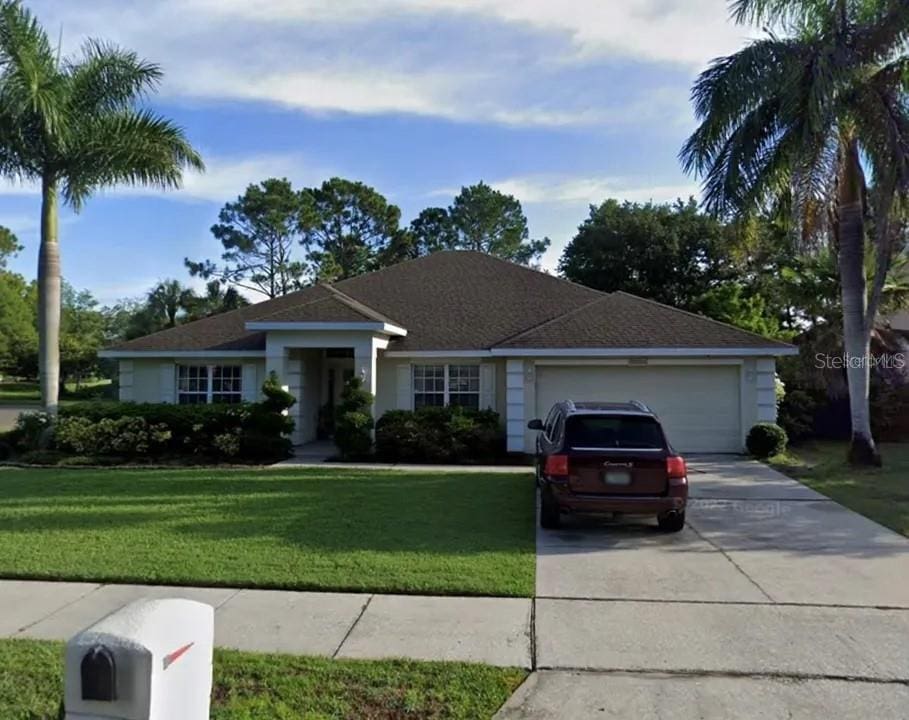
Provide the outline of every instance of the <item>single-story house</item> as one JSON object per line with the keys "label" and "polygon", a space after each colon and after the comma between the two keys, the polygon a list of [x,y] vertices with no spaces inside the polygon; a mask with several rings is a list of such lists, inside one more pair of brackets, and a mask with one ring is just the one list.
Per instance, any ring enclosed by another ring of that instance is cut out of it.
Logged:
{"label": "single-story house", "polygon": [[748,429],[758,421],[775,421],[775,357],[796,353],[791,346],[624,292],[604,293],[481,253],[456,251],[437,253],[332,284],[319,284],[284,296],[124,342],[105,351],[102,356],[119,360],[119,393],[122,401],[180,403],[255,401],[267,374],[274,371],[299,401],[291,411],[296,422],[295,444],[315,440],[320,406],[337,403],[345,379],[359,374],[375,397],[375,418],[389,410],[448,404],[494,409],[503,419],[509,451],[528,452],[534,448],[534,433],[525,427],[531,418],[545,416],[552,404],[563,399],[624,401],[635,398],[651,406],[661,417],[673,444],[683,452],[741,452]]}

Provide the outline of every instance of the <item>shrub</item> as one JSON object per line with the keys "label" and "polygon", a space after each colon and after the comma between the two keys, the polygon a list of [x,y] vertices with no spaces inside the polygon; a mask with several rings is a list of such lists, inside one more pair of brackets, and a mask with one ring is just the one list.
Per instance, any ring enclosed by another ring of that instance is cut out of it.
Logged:
{"label": "shrub", "polygon": [[64,454],[54,450],[38,449],[34,449],[26,452],[20,455],[18,460],[24,464],[52,466],[58,464],[65,458]]}
{"label": "shrub", "polygon": [[504,435],[500,426],[498,414],[490,410],[476,411],[455,407],[425,407],[414,411],[393,410],[385,413],[376,425],[376,449],[378,457],[389,462],[416,462],[455,463],[493,461],[504,454]]}
{"label": "shrub", "polygon": [[57,423],[57,442],[60,448],[79,454],[126,456],[172,454],[267,460],[281,459],[290,456],[292,448],[289,436],[295,426],[293,420],[285,412],[296,400],[281,387],[276,376],[272,374],[263,385],[264,401],[255,404],[188,405],[99,402],[74,403],[61,408],[61,416]]}
{"label": "shrub", "polygon": [[355,459],[369,455],[372,448],[372,440],[373,418],[371,414],[373,395],[364,389],[362,379],[354,376],[345,385],[342,392],[335,419],[335,442],[343,459]]}
{"label": "shrub", "polygon": [[775,423],[762,422],[755,425],[751,428],[746,439],[746,445],[749,453],[758,458],[765,459],[781,453],[786,449],[788,439],[785,430]]}
{"label": "shrub", "polygon": [[813,394],[801,389],[795,389],[787,392],[779,407],[778,418],[778,423],[786,432],[788,438],[795,440],[811,436],[814,432],[814,418],[818,407],[818,403]]}
{"label": "shrub", "polygon": [[293,419],[287,414],[287,410],[295,404],[296,400],[291,394],[282,388],[276,374],[272,372],[263,384],[262,390],[264,397],[262,401],[249,407],[249,411],[240,428],[239,439],[239,455],[249,460],[282,459],[292,455],[292,443],[289,437],[295,426]]}
{"label": "shrub", "polygon": [[86,418],[63,418],[58,421],[55,428],[55,441],[58,449],[82,455],[114,455],[127,456],[160,454],[166,447],[172,433],[164,423],[150,425],[143,417],[126,417],[116,418],[103,418],[96,423]]}

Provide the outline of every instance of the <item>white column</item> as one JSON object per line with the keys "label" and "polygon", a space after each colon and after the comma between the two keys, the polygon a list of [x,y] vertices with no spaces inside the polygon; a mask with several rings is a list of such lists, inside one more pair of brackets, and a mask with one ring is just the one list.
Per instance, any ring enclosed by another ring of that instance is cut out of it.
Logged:
{"label": "white column", "polygon": [[297,403],[290,410],[295,422],[295,427],[291,437],[293,444],[298,445],[303,443],[307,429],[303,428],[304,420],[304,415],[302,411],[304,394],[307,390],[304,386],[304,361],[299,357],[290,356],[286,363],[286,374],[287,390],[297,399]]}
{"label": "white column", "polygon": [[[759,358],[756,362],[757,417],[759,422],[776,422],[777,416],[775,376],[775,360],[771,358]],[[749,428],[744,428],[744,432],[747,432]]]}
{"label": "white column", "polygon": [[376,409],[375,398],[377,387],[377,354],[382,341],[375,338],[370,339],[354,345],[354,371],[357,376],[361,377],[364,389],[371,393],[374,399],[370,412],[374,420],[379,420],[375,416]]}
{"label": "white column", "polygon": [[526,421],[524,395],[524,361],[519,358],[509,358],[506,362],[506,412],[507,452],[524,452],[526,447],[524,442]]}

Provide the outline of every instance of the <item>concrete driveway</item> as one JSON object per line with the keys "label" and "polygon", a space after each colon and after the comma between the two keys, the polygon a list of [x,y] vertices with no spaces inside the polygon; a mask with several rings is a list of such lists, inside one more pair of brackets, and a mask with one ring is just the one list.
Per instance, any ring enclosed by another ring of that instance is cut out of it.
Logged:
{"label": "concrete driveway", "polygon": [[692,491],[688,528],[676,535],[660,535],[652,523],[572,521],[559,531],[538,531],[534,655],[536,672],[498,715],[503,719],[616,717],[726,720],[730,718],[906,718],[909,705],[909,541],[755,461],[706,457],[690,464]]}

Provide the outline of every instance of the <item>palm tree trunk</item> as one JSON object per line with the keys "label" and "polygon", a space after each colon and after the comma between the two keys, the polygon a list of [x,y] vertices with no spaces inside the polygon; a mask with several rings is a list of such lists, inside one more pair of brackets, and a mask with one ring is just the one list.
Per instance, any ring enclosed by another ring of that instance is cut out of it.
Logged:
{"label": "palm tree trunk", "polygon": [[38,320],[39,342],[39,378],[41,395],[45,410],[52,415],[56,415],[58,407],[60,368],[60,355],[59,346],[61,311],[61,286],[60,257],[58,239],[58,208],[56,178],[44,177],[42,185],[41,235],[38,268]]}
{"label": "palm tree trunk", "polygon": [[880,464],[881,460],[873,439],[870,426],[869,394],[870,374],[870,326],[865,320],[867,299],[864,260],[865,234],[863,192],[864,182],[856,140],[849,140],[845,150],[843,174],[839,183],[838,209],[839,213],[838,232],[839,243],[838,258],[842,297],[844,340],[847,364],[847,379],[850,403],[852,436],[848,459],[850,463],[864,465]]}

